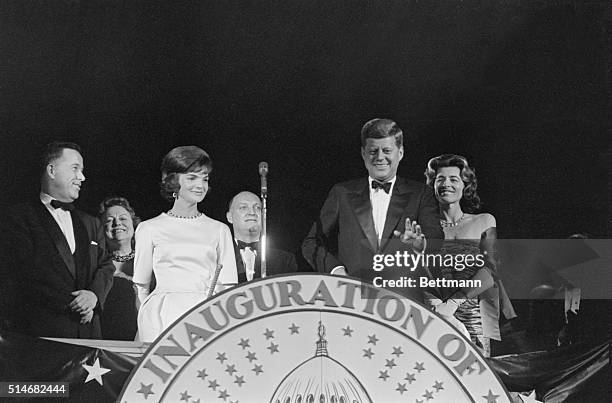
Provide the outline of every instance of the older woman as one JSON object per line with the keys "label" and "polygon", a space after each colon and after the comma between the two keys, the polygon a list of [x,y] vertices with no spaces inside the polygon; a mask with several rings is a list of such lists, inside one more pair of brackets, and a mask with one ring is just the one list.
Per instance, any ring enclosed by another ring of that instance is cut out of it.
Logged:
{"label": "older woman", "polygon": [[480,200],[477,194],[477,181],[475,173],[463,156],[446,154],[430,159],[425,174],[428,185],[432,186],[439,204],[441,220],[445,241],[441,250],[442,254],[461,255],[480,255],[484,263],[481,267],[462,265],[451,267],[442,266],[440,275],[446,278],[463,280],[472,279],[481,281],[481,287],[469,287],[455,290],[447,301],[435,307],[436,311],[444,315],[452,315],[464,325],[472,341],[481,348],[485,356],[490,356],[490,338],[500,340],[499,319],[500,303],[505,316],[509,318],[516,316],[508,298],[500,282],[496,280],[497,263],[495,253],[496,231],[496,221],[494,216],[488,213],[477,213],[480,207]]}
{"label": "older woman", "polygon": [[104,225],[107,245],[112,257],[115,268],[113,285],[106,300],[101,320],[102,334],[105,339],[124,340],[134,340],[137,329],[136,319],[137,317],[136,298],[132,282],[134,263],[134,232],[140,220],[126,198],[113,196],[105,199],[100,203],[99,215]]}
{"label": "older woman", "polygon": [[[237,272],[232,239],[228,226],[208,217],[198,210],[197,206],[204,198],[209,188],[208,181],[213,166],[209,156],[203,149],[193,146],[183,146],[172,149],[164,158],[161,167],[162,174],[161,195],[172,204],[170,209],[156,217],[141,223],[136,232],[136,250],[134,276],[133,280],[137,287],[141,305],[138,315],[138,337],[140,341],[151,342],[184,313],[207,298],[212,292],[237,283]],[[149,285],[153,272],[157,281],[156,289],[149,295]]]}

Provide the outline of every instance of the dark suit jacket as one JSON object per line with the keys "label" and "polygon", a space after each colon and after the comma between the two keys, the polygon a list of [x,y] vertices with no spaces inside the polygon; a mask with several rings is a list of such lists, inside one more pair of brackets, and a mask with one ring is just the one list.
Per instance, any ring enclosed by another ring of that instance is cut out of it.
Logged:
{"label": "dark suit jacket", "polygon": [[[277,249],[268,247],[266,259],[266,275],[269,276],[277,274],[288,273],[297,271],[297,265],[295,257],[293,254]],[[238,246],[234,240],[234,248],[238,273],[238,284],[243,283],[247,281],[246,276],[246,270]],[[258,253],[256,258],[254,278],[261,278],[261,255]]]}
{"label": "dark suit jacket", "polygon": [[377,274],[372,270],[374,254],[394,254],[399,251],[413,252],[410,246],[402,243],[393,234],[394,230],[404,232],[406,217],[417,221],[428,241],[427,252],[430,253],[439,247],[439,240],[443,239],[443,233],[439,221],[438,205],[431,189],[424,184],[402,178],[398,176],[395,183],[390,200],[380,246],[376,236],[369,193],[369,183],[367,177],[338,184],[331,189],[317,219],[302,245],[302,251],[305,258],[312,267],[321,272],[328,273],[336,266],[345,266],[348,274],[369,281],[376,275],[382,275],[386,278],[398,277],[402,275],[417,277],[424,274],[421,268],[414,272],[399,269],[395,271],[395,276],[391,276],[391,270],[386,270]]}
{"label": "dark suit jacket", "polygon": [[[26,203],[12,207],[3,223],[2,247],[6,256],[2,263],[2,278],[6,281],[2,291],[9,293],[11,301],[5,304],[2,314],[9,329],[17,332],[38,336],[76,338],[101,338],[99,315],[107,295],[112,285],[114,266],[105,249],[105,239],[102,226],[97,219],[77,210],[71,212],[76,244],[74,256],[70,251],[68,243],[59,226],[43,204],[38,199],[30,203]],[[94,311],[94,317],[91,322],[83,325],[79,323],[80,315],[71,311],[68,305],[74,298],[70,292],[83,289],[90,290],[98,296],[98,303]]]}

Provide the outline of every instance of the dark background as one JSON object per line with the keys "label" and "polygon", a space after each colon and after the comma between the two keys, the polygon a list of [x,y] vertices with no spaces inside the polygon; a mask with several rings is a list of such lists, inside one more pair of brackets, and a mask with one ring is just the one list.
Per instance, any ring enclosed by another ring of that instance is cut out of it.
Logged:
{"label": "dark background", "polygon": [[612,4],[608,1],[337,1],[286,0],[173,2],[169,1],[15,1],[0,1],[0,138],[1,205],[37,195],[38,187],[37,157],[42,146],[53,139],[76,140],[84,149],[87,180],[78,203],[81,208],[95,214],[100,200],[110,194],[126,195],[142,218],[149,218],[168,208],[158,193],[159,165],[164,154],[177,145],[198,144],[213,157],[212,191],[200,207],[211,217],[225,221],[226,203],[233,194],[244,189],[259,191],[258,162],[269,162],[269,233],[275,245],[295,252],[333,184],[366,174],[359,152],[359,131],[364,122],[375,117],[394,118],[409,136],[399,174],[421,181],[428,158],[445,152],[464,154],[477,169],[484,210],[496,215],[502,238],[563,238],[575,232],[587,232],[597,237],[610,237],[611,170]]}

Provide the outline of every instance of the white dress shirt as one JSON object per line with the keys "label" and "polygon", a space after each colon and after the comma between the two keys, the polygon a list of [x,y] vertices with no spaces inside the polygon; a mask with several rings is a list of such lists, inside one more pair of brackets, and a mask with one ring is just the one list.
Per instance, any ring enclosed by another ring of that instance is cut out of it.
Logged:
{"label": "white dress shirt", "polygon": [[[245,269],[247,281],[251,281],[253,279],[255,271],[255,264],[257,253],[257,251],[250,248],[250,247],[246,247],[243,249],[239,249]],[[234,238],[235,243],[238,244],[237,240]]]}
{"label": "white dress shirt", "polygon": [[387,193],[382,189],[372,189],[373,178],[369,177],[368,179],[369,183],[369,191],[372,208],[373,221],[379,245],[381,240],[384,229],[388,208],[396,178],[395,177],[389,181],[391,185],[389,193]]}
{"label": "white dress shirt", "polygon": [[72,220],[70,212],[65,210],[61,208],[55,208],[51,206],[51,202],[53,199],[51,196],[41,191],[40,195],[40,199],[47,209],[51,214],[59,226],[67,241],[70,248],[71,253],[75,253],[76,245]]}

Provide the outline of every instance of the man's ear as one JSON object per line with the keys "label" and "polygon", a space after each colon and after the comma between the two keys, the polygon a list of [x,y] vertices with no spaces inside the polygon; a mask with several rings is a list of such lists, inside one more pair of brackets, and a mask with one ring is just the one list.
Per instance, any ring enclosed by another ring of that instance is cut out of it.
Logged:
{"label": "man's ear", "polygon": [[46,168],[46,173],[49,177],[53,179],[55,176],[55,169],[53,165],[54,164],[48,164]]}
{"label": "man's ear", "polygon": [[232,214],[228,211],[226,214],[226,218],[229,223],[232,224],[233,224]]}

